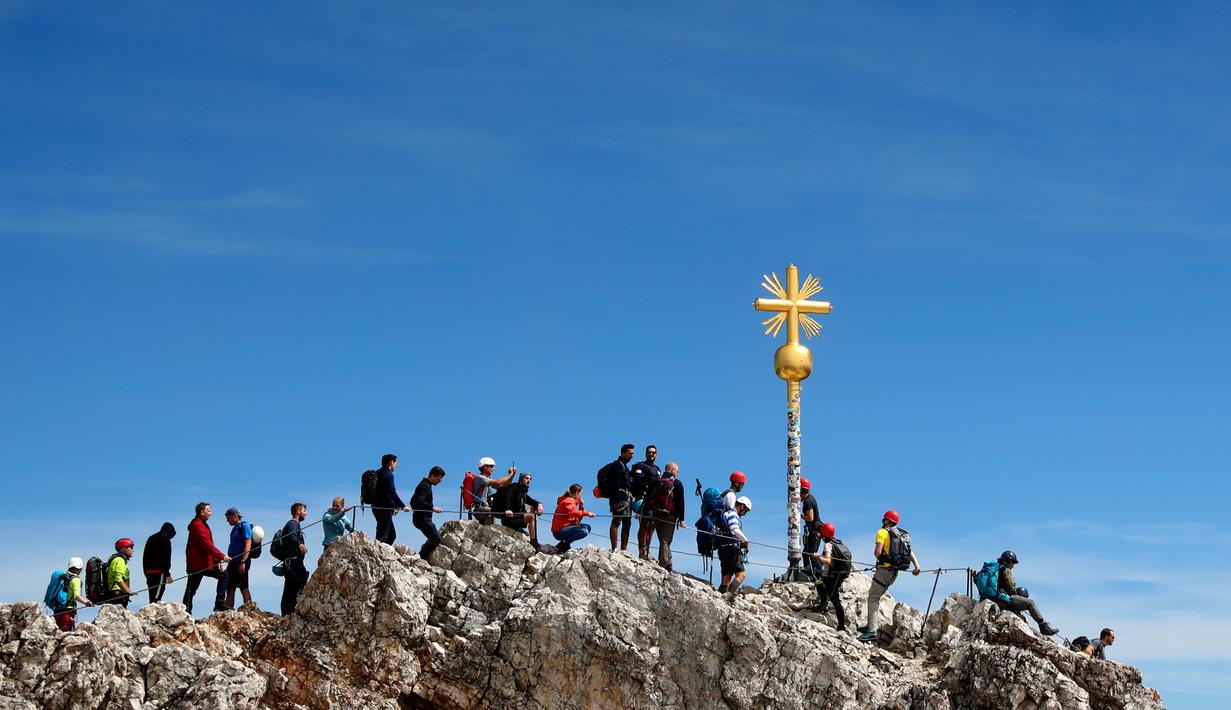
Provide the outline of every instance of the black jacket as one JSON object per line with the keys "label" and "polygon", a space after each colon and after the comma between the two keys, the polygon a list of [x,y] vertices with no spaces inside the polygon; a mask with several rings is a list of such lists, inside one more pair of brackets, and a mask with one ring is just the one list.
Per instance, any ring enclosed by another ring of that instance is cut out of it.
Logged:
{"label": "black jacket", "polygon": [[635,463],[632,467],[630,477],[630,490],[635,501],[643,499],[649,494],[648,488],[650,483],[661,476],[661,470],[657,464],[642,461]]}
{"label": "black jacket", "polygon": [[425,477],[418,484],[411,498],[410,503],[413,513],[413,517],[417,519],[430,518],[432,514],[432,510],[434,506],[433,493],[433,487],[429,479]]}
{"label": "black jacket", "polygon": [[148,574],[169,574],[171,566],[171,540],[176,534],[175,528],[171,522],[164,522],[160,530],[147,538],[143,552],[143,569]]}
{"label": "black jacket", "polygon": [[377,480],[374,497],[375,501],[374,505],[378,507],[391,508],[404,508],[405,504],[397,493],[394,476],[394,472],[383,467],[377,472]]}
{"label": "black jacket", "polygon": [[516,515],[525,513],[527,505],[535,506],[535,511],[540,502],[529,496],[527,487],[520,483],[514,483],[505,488],[497,490],[492,503],[492,512],[503,515],[503,511],[510,510]]}

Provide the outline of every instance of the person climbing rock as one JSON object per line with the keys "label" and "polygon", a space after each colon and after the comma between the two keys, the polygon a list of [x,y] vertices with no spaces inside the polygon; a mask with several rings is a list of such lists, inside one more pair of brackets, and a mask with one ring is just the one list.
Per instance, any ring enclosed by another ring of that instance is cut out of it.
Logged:
{"label": "person climbing rock", "polygon": [[1012,550],[1004,550],[997,560],[1000,565],[997,584],[998,590],[1009,599],[1006,601],[998,595],[995,599],[996,604],[1002,608],[1017,612],[1027,611],[1038,625],[1040,633],[1045,636],[1051,636],[1057,633],[1057,629],[1046,622],[1038,609],[1036,602],[1029,597],[1025,589],[1018,587],[1015,579],[1012,570],[1018,563],[1018,558]]}
{"label": "person climbing rock", "polygon": [[441,512],[440,508],[434,506],[433,493],[432,487],[441,482],[446,475],[445,470],[439,466],[433,466],[429,471],[427,476],[420,481],[411,497],[412,523],[425,537],[425,541],[419,552],[419,556],[424,559],[428,559],[441,542],[441,538],[432,518],[433,514]]}
{"label": "person climbing rock", "polygon": [[224,606],[229,610],[234,608],[236,589],[240,590],[244,603],[252,602],[249,587],[249,574],[250,568],[249,555],[251,551],[253,532],[252,524],[242,519],[242,515],[238,508],[230,507],[224,514],[226,521],[232,526],[227,553],[230,559],[227,565],[227,590]]}
{"label": "person climbing rock", "polygon": [[722,510],[715,532],[716,540],[715,544],[720,562],[720,571],[722,575],[718,591],[727,595],[728,601],[733,601],[738,588],[746,578],[744,556],[749,547],[749,540],[742,530],[740,518],[752,510],[752,501],[746,496],[741,496],[736,499],[733,509]]}
{"label": "person climbing rock", "polygon": [[281,530],[294,552],[282,562],[284,570],[284,587],[281,599],[280,610],[284,617],[294,612],[299,595],[308,581],[309,575],[304,562],[307,550],[301,524],[307,517],[307,505],[298,501],[291,506],[291,517]]}
{"label": "person climbing rock", "polygon": [[655,529],[655,520],[652,512],[647,508],[650,492],[649,488],[652,483],[660,478],[662,474],[656,462],[658,454],[656,445],[647,445],[645,449],[645,460],[633,464],[630,476],[630,492],[635,505],[641,511],[636,516],[638,520],[637,540],[640,559],[651,560],[650,549]]}
{"label": "person climbing rock", "polygon": [[1114,631],[1110,628],[1103,628],[1098,639],[1090,642],[1090,653],[1093,658],[1105,659],[1105,648],[1114,644],[1116,636]]}
{"label": "person climbing rock", "polygon": [[346,506],[345,498],[340,496],[332,501],[330,509],[324,512],[322,518],[322,529],[324,533],[323,546],[327,547],[338,538],[353,531],[353,525],[346,517],[346,513],[352,510],[353,506]]}
{"label": "person climbing rock", "polygon": [[116,553],[108,559],[106,574],[106,583],[107,597],[100,603],[118,605],[127,608],[131,597],[130,576],[128,561],[133,555],[135,545],[134,541],[128,538],[121,538],[115,542]]}
{"label": "person climbing rock", "polygon": [[397,493],[394,473],[398,465],[398,459],[395,454],[389,453],[382,456],[381,467],[377,472],[375,489],[372,500],[373,515],[377,523],[375,536],[376,540],[391,545],[396,541],[396,529],[392,520],[399,510],[406,513],[409,509]]}
{"label": "person climbing rock", "polygon": [[73,557],[69,561],[63,581],[65,588],[65,604],[61,607],[54,609],[53,618],[57,626],[61,631],[68,632],[75,629],[78,605],[92,607],[93,603],[83,596],[83,585],[80,576],[84,566],[81,557]]}
{"label": "person climbing rock", "polygon": [[188,538],[186,546],[186,587],[182,601],[191,615],[193,605],[193,599],[201,583],[203,577],[217,578],[217,587],[213,611],[225,611],[226,576],[223,563],[229,562],[229,557],[220,551],[214,544],[208,521],[212,515],[212,506],[207,502],[199,502],[195,508],[196,515],[188,526]]}
{"label": "person climbing rock", "polygon": [[875,535],[874,556],[877,561],[876,570],[867,596],[867,624],[858,629],[861,633],[860,639],[865,641],[874,640],[877,636],[879,603],[884,594],[897,578],[899,572],[908,569],[913,565],[913,574],[917,577],[921,572],[920,565],[911,547],[909,533],[899,528],[900,516],[895,510],[889,510],[882,516],[882,526]]}
{"label": "person climbing rock", "polygon": [[529,472],[521,472],[516,482],[498,491],[492,501],[492,510],[500,515],[502,525],[528,534],[530,540],[537,550],[538,545],[537,530],[537,518],[543,511],[543,505],[528,494],[534,476]]}
{"label": "person climbing rock", "polygon": [[622,446],[618,458],[600,469],[597,474],[597,486],[603,497],[608,499],[612,520],[609,530],[612,553],[617,550],[617,534],[619,534],[619,550],[627,554],[632,518],[631,472],[629,467],[636,445],[629,443]]}
{"label": "person climbing rock", "polygon": [[150,604],[161,601],[167,584],[172,583],[171,566],[171,557],[172,551],[171,540],[176,534],[175,528],[171,522],[164,522],[159,531],[149,536],[143,550],[143,567]]}
{"label": "person climbing rock", "polygon": [[801,477],[800,482],[802,496],[801,505],[801,526],[803,533],[803,563],[804,571],[811,575],[812,579],[819,583],[822,572],[821,567],[816,564],[819,557],[816,553],[820,550],[822,539],[818,529],[821,524],[818,501],[812,493],[809,479]]}
{"label": "person climbing rock", "polygon": [[556,510],[553,515],[552,530],[553,536],[558,542],[556,546],[557,551],[561,553],[567,552],[573,543],[585,538],[591,532],[591,526],[580,522],[586,517],[596,517],[593,512],[585,510],[582,495],[583,487],[578,483],[574,483],[569,488],[566,493],[558,498]]}
{"label": "person climbing rock", "polygon": [[825,522],[818,528],[817,539],[823,542],[823,547],[819,553],[812,553],[812,558],[823,571],[817,578],[815,582],[818,598],[814,608],[818,613],[825,614],[829,603],[833,604],[837,620],[836,630],[844,632],[846,618],[840,595],[841,588],[851,572],[851,553],[841,540],[836,538],[836,526],[831,522]]}

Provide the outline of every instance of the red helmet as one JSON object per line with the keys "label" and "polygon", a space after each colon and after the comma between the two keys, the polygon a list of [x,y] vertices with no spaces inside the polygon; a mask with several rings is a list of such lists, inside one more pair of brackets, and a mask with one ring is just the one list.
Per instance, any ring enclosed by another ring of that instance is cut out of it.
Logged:
{"label": "red helmet", "polygon": [[801,489],[806,490],[810,490],[811,486],[809,479],[801,477],[800,482]]}
{"label": "red helmet", "polygon": [[888,510],[883,514],[883,519],[887,519],[896,525],[900,522],[900,517],[898,513],[894,510]]}
{"label": "red helmet", "polygon": [[746,483],[747,479],[746,475],[741,471],[736,470],[731,473],[730,478],[730,483]]}
{"label": "red helmet", "polygon": [[115,543],[115,550],[119,551],[127,547],[135,547],[135,544],[133,540],[128,538],[120,538]]}
{"label": "red helmet", "polygon": [[836,528],[833,522],[827,522],[822,524],[820,531],[821,537],[827,539],[833,539],[836,533]]}

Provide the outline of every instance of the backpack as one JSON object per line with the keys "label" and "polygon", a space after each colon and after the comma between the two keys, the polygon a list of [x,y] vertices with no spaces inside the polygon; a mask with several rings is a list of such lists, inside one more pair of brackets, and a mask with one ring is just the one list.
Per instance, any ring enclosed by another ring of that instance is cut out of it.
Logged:
{"label": "backpack", "polygon": [[378,470],[367,470],[361,476],[361,484],[360,503],[366,505],[374,505],[376,501],[375,497],[378,478]]}
{"label": "backpack", "polygon": [[1072,650],[1079,653],[1085,653],[1087,649],[1091,644],[1090,638],[1084,636],[1077,636],[1070,644],[1071,651]]}
{"label": "backpack", "polygon": [[595,490],[597,497],[610,498],[612,491],[610,490],[611,484],[610,475],[608,472],[608,465],[605,465],[596,472],[596,480],[597,486]]}
{"label": "backpack", "polygon": [[288,545],[290,538],[286,531],[285,525],[275,533],[270,546],[270,552],[273,557],[280,561],[285,561],[292,555]]}
{"label": "backpack", "polygon": [[711,534],[713,527],[713,522],[708,516],[704,515],[696,521],[695,526],[697,533],[697,544],[698,554],[705,558],[713,558],[713,538]]}
{"label": "backpack", "polygon": [[721,508],[722,504],[722,492],[718,489],[714,487],[707,487],[701,494],[701,513],[703,518],[714,510]]}
{"label": "backpack", "polygon": [[832,574],[849,574],[852,570],[852,557],[849,548],[839,539],[835,538],[828,542],[832,546],[831,563],[829,569]]}
{"label": "backpack", "polygon": [[45,593],[44,604],[54,612],[64,611],[68,605],[68,590],[70,578],[66,571],[58,570],[52,573]]}
{"label": "backpack", "polygon": [[888,528],[889,540],[888,551],[882,550],[882,561],[887,562],[890,568],[900,571],[908,570],[911,566],[911,552],[910,533],[894,525]]}
{"label": "backpack", "polygon": [[87,599],[96,605],[109,597],[106,580],[107,572],[107,564],[101,558],[94,556],[87,561],[85,569],[84,585]]}
{"label": "backpack", "polygon": [[1000,563],[996,561],[989,561],[984,564],[981,570],[974,575],[974,584],[979,594],[980,601],[989,599],[1009,602],[1008,596],[999,591],[998,586]]}
{"label": "backpack", "polygon": [[652,512],[663,512],[674,515],[675,511],[674,502],[674,489],[677,478],[673,476],[662,476],[652,481],[647,492],[652,502]]}
{"label": "backpack", "polygon": [[262,552],[264,537],[264,531],[262,527],[254,524],[251,528],[251,545],[248,557],[249,560],[259,558]]}
{"label": "backpack", "polygon": [[462,503],[463,509],[468,510],[473,509],[475,503],[474,488],[475,474],[471,471],[466,471],[463,478],[463,482],[461,487],[462,495]]}

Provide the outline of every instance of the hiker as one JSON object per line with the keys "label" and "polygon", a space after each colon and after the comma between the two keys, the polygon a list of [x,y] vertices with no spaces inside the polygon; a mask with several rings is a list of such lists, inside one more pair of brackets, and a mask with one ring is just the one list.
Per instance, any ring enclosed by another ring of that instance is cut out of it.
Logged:
{"label": "hiker", "polygon": [[410,511],[398,494],[396,488],[394,474],[399,461],[395,454],[389,453],[382,456],[381,467],[378,471],[376,485],[373,497],[373,514],[377,521],[376,540],[392,545],[396,538],[396,531],[392,517],[400,511],[405,512]]}
{"label": "hiker", "polygon": [[301,524],[307,517],[307,505],[296,501],[291,507],[291,518],[283,527],[281,533],[292,550],[291,554],[282,562],[284,571],[284,587],[281,599],[281,615],[286,616],[294,612],[298,597],[308,580],[309,574],[306,569],[304,562],[307,550]]}
{"label": "hiker", "polygon": [[121,538],[115,542],[116,553],[111,556],[107,563],[106,580],[107,597],[100,603],[117,605],[127,608],[131,597],[130,578],[130,572],[127,562],[134,554],[135,542],[128,538]]}
{"label": "hiker", "polygon": [[591,526],[580,521],[586,517],[595,517],[595,513],[585,510],[582,498],[583,487],[578,483],[574,483],[569,488],[566,493],[558,498],[557,507],[553,516],[552,531],[553,535],[558,542],[556,546],[557,551],[561,553],[567,552],[573,543],[585,538],[591,532]]}
{"label": "hiker", "polygon": [[171,565],[171,540],[177,532],[171,522],[164,522],[159,531],[149,536],[143,550],[143,567],[150,604],[161,601],[166,585],[174,582],[170,573]]}
{"label": "hiker", "polygon": [[650,484],[660,478],[662,474],[656,462],[658,453],[656,445],[646,445],[645,450],[645,460],[633,464],[630,474],[630,492],[638,521],[637,539],[640,559],[651,560],[650,551],[655,525],[653,514],[647,507]]}
{"label": "hiker", "polygon": [[242,519],[242,515],[238,508],[232,507],[226,511],[224,516],[227,522],[232,526],[227,554],[230,558],[226,570],[227,579],[225,605],[227,610],[233,609],[236,589],[240,590],[245,604],[252,603],[248,580],[250,567],[249,556],[251,551],[253,531],[252,525]]}
{"label": "hiker", "polygon": [[821,523],[818,503],[811,491],[811,484],[809,479],[801,477],[800,486],[802,495],[801,508],[801,526],[804,538],[803,553],[803,563],[804,571],[810,574],[815,582],[819,582],[822,572],[821,567],[816,563],[820,558],[818,554],[822,540],[819,530]]}
{"label": "hiker", "polygon": [[1090,653],[1092,657],[1105,660],[1105,648],[1114,644],[1115,638],[1115,632],[1110,628],[1103,628],[1097,640],[1091,641],[1090,645],[1091,649]]}
{"label": "hiker", "polygon": [[824,545],[820,552],[811,552],[810,557],[823,572],[816,576],[815,583],[818,598],[813,608],[820,614],[825,614],[828,604],[832,602],[837,619],[837,631],[844,631],[846,618],[839,591],[851,572],[851,553],[841,540],[836,538],[836,526],[831,522],[820,524],[815,537]]}
{"label": "hiker", "polygon": [[425,542],[419,551],[419,556],[427,560],[441,542],[441,538],[432,518],[433,513],[438,513],[442,512],[440,508],[434,506],[432,487],[439,484],[447,473],[439,466],[433,466],[429,471],[426,477],[419,482],[411,498],[412,518],[412,523],[425,537]]}
{"label": "hiker", "polygon": [[473,476],[472,487],[472,504],[470,512],[470,519],[478,520],[480,524],[487,525],[493,523],[493,517],[490,497],[493,490],[506,488],[512,484],[514,476],[517,471],[516,466],[510,466],[505,476],[497,478],[493,475],[496,465],[494,458],[486,456],[480,458],[477,465],[478,473]]}
{"label": "hiker", "polygon": [[539,544],[537,533],[537,518],[543,511],[543,504],[529,496],[528,490],[533,479],[531,472],[523,472],[518,477],[518,482],[500,490],[493,498],[492,506],[494,511],[503,511],[501,518],[502,525],[519,531],[528,534],[531,542],[537,550]]}
{"label": "hiker", "polygon": [[749,548],[749,540],[743,532],[739,518],[751,511],[752,503],[748,497],[740,496],[735,501],[733,508],[723,510],[720,515],[718,524],[714,532],[715,544],[720,562],[720,571],[722,575],[718,591],[728,595],[728,600],[733,601],[737,590],[746,577],[745,570],[744,555]]}
{"label": "hiker", "polygon": [[69,560],[67,569],[61,581],[64,591],[64,605],[53,607],[53,618],[58,628],[65,633],[75,629],[78,604],[91,608],[94,604],[84,597],[82,581],[80,577],[83,567],[83,563],[80,557],[74,557]]}
{"label": "hiker", "polygon": [[727,510],[734,510],[736,503],[738,494],[742,491],[747,481],[746,475],[742,471],[736,470],[731,473],[729,478],[730,486],[721,494],[722,498],[723,508]]}
{"label": "hiker", "polygon": [[858,629],[861,633],[860,640],[869,641],[877,638],[877,628],[879,604],[883,595],[897,578],[899,572],[908,569],[913,564],[913,575],[918,576],[921,572],[921,567],[910,545],[909,533],[899,528],[900,516],[895,510],[887,510],[882,518],[882,526],[875,536],[874,557],[877,561],[876,570],[867,596],[867,624]]}
{"label": "hiker", "polygon": [[612,553],[617,550],[617,531],[620,539],[620,551],[627,554],[627,550],[632,518],[631,473],[628,463],[632,459],[635,446],[629,442],[621,447],[619,457],[599,470],[597,474],[598,489],[602,496],[608,499],[612,520],[609,530]]}
{"label": "hiker", "polygon": [[199,502],[195,508],[196,515],[188,526],[188,538],[186,546],[186,586],[183,598],[183,602],[188,612],[192,613],[193,599],[204,577],[217,578],[217,587],[213,611],[224,611],[227,579],[224,564],[230,561],[228,556],[221,552],[214,544],[208,521],[212,514],[212,506],[207,502]]}
{"label": "hiker", "polygon": [[668,571],[673,571],[671,547],[676,529],[685,527],[685,498],[684,487],[678,476],[680,467],[674,462],[667,462],[663,475],[647,483],[647,491],[645,501],[642,506],[642,518],[651,517],[659,539],[658,554],[658,564]]}
{"label": "hiker", "polygon": [[354,506],[346,506],[344,497],[339,496],[333,500],[330,509],[323,514],[322,525],[324,536],[323,546],[327,547],[336,539],[354,530],[353,525],[346,517],[346,513],[352,510]]}
{"label": "hiker", "polygon": [[1006,550],[996,559],[1000,564],[997,583],[997,590],[1001,593],[993,599],[1000,608],[1018,612],[1027,611],[1039,626],[1040,633],[1045,636],[1050,636],[1055,634],[1059,631],[1044,620],[1034,600],[1029,597],[1025,589],[1018,587],[1011,570],[1018,564],[1018,558],[1012,550]]}

